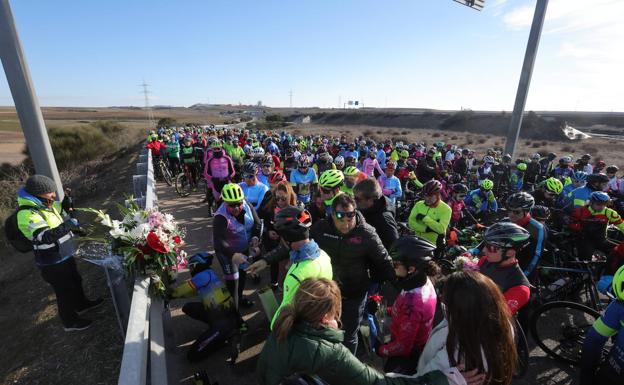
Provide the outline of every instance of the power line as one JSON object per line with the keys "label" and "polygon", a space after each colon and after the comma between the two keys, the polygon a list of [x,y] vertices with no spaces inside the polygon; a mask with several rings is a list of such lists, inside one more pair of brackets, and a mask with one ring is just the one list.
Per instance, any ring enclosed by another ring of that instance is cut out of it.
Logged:
{"label": "power line", "polygon": [[156,124],[153,112],[149,102],[149,94],[151,93],[148,89],[149,85],[143,79],[143,83],[140,85],[143,89],[142,93],[144,94],[145,106],[149,128],[154,128]]}

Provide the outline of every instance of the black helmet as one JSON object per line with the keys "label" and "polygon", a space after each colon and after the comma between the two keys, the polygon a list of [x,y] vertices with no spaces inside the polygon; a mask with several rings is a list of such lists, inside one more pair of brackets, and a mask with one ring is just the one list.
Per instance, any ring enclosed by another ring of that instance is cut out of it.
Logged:
{"label": "black helmet", "polygon": [[611,165],[606,168],[606,172],[609,173],[617,173],[619,169],[616,165]]}
{"label": "black helmet", "polygon": [[306,210],[293,206],[289,206],[279,211],[275,217],[274,227],[277,233],[288,242],[293,242],[303,240],[309,238],[309,230],[312,224],[312,219],[310,213]]}
{"label": "black helmet", "polygon": [[548,159],[552,161],[553,160],[557,157],[557,154],[555,153],[549,153],[547,157]]}
{"label": "black helmet", "polygon": [[602,173],[594,173],[587,176],[587,184],[591,185],[596,184],[605,183],[609,182],[609,179],[607,175]]}
{"label": "black helmet", "polygon": [[242,173],[245,174],[252,175],[256,175],[258,171],[258,167],[257,163],[252,162],[248,162],[243,166]]}
{"label": "black helmet", "polygon": [[547,220],[550,216],[550,211],[548,207],[540,205],[535,205],[531,210],[530,212],[532,217],[538,220]]}
{"label": "black helmet", "polygon": [[484,243],[489,244],[493,244],[505,248],[520,248],[528,242],[530,235],[527,230],[511,222],[499,222],[489,227],[485,233],[483,239]]}
{"label": "black helmet", "polygon": [[506,203],[508,209],[521,209],[525,211],[529,211],[533,207],[535,203],[534,197],[526,192],[519,192],[513,194],[509,196]]}
{"label": "black helmet", "polygon": [[459,174],[453,174],[450,179],[451,183],[456,184],[461,183],[462,181],[462,176]]}
{"label": "black helmet", "polygon": [[506,154],[502,157],[502,161],[505,163],[511,162],[512,158],[511,155],[507,154]]}
{"label": "black helmet", "polygon": [[459,183],[454,185],[453,186],[452,188],[454,193],[464,193],[464,194],[468,193],[468,188],[466,185]]}
{"label": "black helmet", "polygon": [[392,260],[400,262],[407,266],[417,266],[432,259],[434,250],[436,249],[436,246],[427,241],[415,236],[403,236],[396,240],[389,251]]}
{"label": "black helmet", "polygon": [[274,164],[273,157],[269,154],[267,154],[262,158],[261,162],[262,166],[267,165],[273,166]]}

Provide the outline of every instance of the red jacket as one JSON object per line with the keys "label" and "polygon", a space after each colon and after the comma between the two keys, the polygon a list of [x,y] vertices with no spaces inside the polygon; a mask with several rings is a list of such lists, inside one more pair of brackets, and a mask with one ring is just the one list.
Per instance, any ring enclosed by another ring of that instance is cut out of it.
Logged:
{"label": "red jacket", "polygon": [[145,147],[152,150],[152,156],[161,156],[161,150],[165,149],[166,145],[162,142],[158,140],[156,140],[147,144]]}

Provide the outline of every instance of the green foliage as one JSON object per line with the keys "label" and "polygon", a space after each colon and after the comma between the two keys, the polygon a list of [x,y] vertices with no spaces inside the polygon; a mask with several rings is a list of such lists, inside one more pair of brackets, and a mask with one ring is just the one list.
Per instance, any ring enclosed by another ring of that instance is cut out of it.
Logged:
{"label": "green foliage", "polygon": [[474,115],[473,111],[469,110],[463,110],[457,112],[444,120],[440,125],[440,129],[447,129],[460,128],[465,127],[468,122]]}
{"label": "green foliage", "polygon": [[277,114],[266,115],[265,120],[268,122],[282,122],[284,121],[284,117],[278,114]]}
{"label": "green foliage", "polygon": [[159,127],[164,127],[175,126],[177,123],[175,119],[169,117],[165,117],[158,120],[157,125]]}

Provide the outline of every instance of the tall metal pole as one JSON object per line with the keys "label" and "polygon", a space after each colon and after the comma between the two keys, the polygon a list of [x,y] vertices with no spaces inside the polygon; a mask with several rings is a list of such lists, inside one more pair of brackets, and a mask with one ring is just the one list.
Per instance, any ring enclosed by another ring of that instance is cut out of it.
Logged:
{"label": "tall metal pole", "polygon": [[524,109],[529,88],[534,64],[540,39],[542,29],[548,4],[548,0],[537,0],[536,6],[529,37],[515,101],[513,114],[511,120],[507,135],[505,147],[505,152],[510,154],[513,158],[522,122]]}
{"label": "tall metal pole", "polygon": [[31,158],[37,173],[45,175],[51,178],[56,182],[58,199],[63,199],[63,192],[62,185],[47,133],[43,117],[24,55],[8,0],[0,0],[0,56],[25,138]]}

